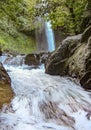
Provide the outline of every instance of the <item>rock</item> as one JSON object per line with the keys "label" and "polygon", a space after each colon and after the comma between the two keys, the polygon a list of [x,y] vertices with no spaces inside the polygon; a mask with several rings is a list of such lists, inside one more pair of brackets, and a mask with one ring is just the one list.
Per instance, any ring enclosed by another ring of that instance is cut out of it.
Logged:
{"label": "rock", "polygon": [[27,65],[32,67],[33,68],[38,68],[41,64],[45,64],[46,60],[47,60],[51,53],[49,52],[43,52],[45,51],[41,52],[37,54],[29,54],[25,56],[25,62],[23,62]]}
{"label": "rock", "polygon": [[11,88],[11,81],[6,71],[0,62],[0,109],[2,107],[4,103],[9,103],[11,100],[13,96],[13,92]]}
{"label": "rock", "polygon": [[40,52],[39,54],[40,58],[40,62],[44,64],[45,64],[46,60],[47,60],[51,53],[52,52]]}
{"label": "rock", "polygon": [[89,37],[91,36],[91,25],[87,28],[86,29],[83,33],[81,38],[81,42],[87,42]]}
{"label": "rock", "polygon": [[87,49],[88,54],[85,59],[85,72],[83,76],[80,81],[81,85],[86,89],[90,89],[91,91],[91,35],[88,40],[88,45],[87,43],[88,47],[88,51]]}
{"label": "rock", "polygon": [[25,60],[25,64],[30,66],[31,65],[35,65],[37,67],[39,64],[40,66],[40,59],[39,54],[28,54],[27,56],[26,54]]}
{"label": "rock", "polygon": [[[82,35],[82,38],[81,35],[73,36],[75,37],[70,37],[64,40],[61,45],[57,48],[55,52],[53,52],[47,60],[46,65],[45,63],[46,73],[54,75],[69,76],[70,76],[77,79],[77,81],[78,79],[83,88],[88,89],[90,89],[91,91],[91,38],[90,36],[91,34],[86,34],[86,38],[85,36],[82,44],[81,41],[82,43],[81,39],[83,39],[84,33],[85,35],[87,28]],[[88,30],[87,33],[89,32]]]}
{"label": "rock", "polygon": [[80,82],[83,86],[85,89],[90,89],[91,91],[91,71],[88,71],[88,72],[84,74],[80,81]]}
{"label": "rock", "polygon": [[80,42],[81,35],[77,35],[79,36],[68,37],[70,38],[65,39],[62,43],[57,49],[55,52],[51,54],[51,55],[48,59],[45,66],[46,66],[46,73],[52,74],[55,75],[53,74],[58,75],[62,75],[67,74],[66,70],[67,70],[65,67],[67,60],[73,55],[75,51],[75,50],[81,45],[77,43]]}
{"label": "rock", "polygon": [[0,47],[0,56],[2,56],[2,51]]}

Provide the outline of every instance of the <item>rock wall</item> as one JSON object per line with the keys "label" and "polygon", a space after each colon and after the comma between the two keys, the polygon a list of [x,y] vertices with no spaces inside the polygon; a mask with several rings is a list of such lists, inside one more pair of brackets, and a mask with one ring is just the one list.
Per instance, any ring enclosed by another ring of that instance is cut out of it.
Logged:
{"label": "rock wall", "polygon": [[11,88],[11,81],[6,71],[0,62],[0,109],[2,107],[4,103],[9,103],[11,100],[13,96],[13,92]]}
{"label": "rock wall", "polygon": [[58,29],[54,29],[55,44],[56,48],[60,45],[60,41],[61,43],[67,36],[68,35],[64,33],[64,28],[60,27],[56,28]]}
{"label": "rock wall", "polygon": [[88,27],[83,33],[82,35],[79,35],[71,37],[66,38],[62,43],[57,49],[54,53],[53,52],[49,58],[48,58],[45,67],[46,65],[46,73],[54,75],[58,75],[65,76],[67,75],[72,77],[75,78],[79,79],[79,81],[84,88],[87,89],[91,89],[91,65],[90,67],[91,61],[91,31],[91,27]]}
{"label": "rock wall", "polygon": [[2,52],[0,48],[0,56],[2,56]]}

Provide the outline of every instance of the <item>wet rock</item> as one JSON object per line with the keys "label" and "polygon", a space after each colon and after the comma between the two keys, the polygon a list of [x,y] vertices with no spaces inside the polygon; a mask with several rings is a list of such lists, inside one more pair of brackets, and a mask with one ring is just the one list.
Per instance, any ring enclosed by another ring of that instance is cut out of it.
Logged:
{"label": "wet rock", "polygon": [[40,52],[39,54],[40,58],[40,62],[44,64],[45,64],[45,63],[50,55],[52,53],[50,52]]}
{"label": "wet rock", "polygon": [[4,103],[9,103],[11,100],[13,96],[13,92],[11,88],[11,81],[6,71],[1,63],[0,64],[0,109],[2,107]]}
{"label": "wet rock", "polygon": [[27,56],[26,54],[25,60],[25,64],[30,66],[31,65],[35,65],[36,66],[40,65],[40,58],[39,54],[28,54]]}
{"label": "wet rock", "polygon": [[47,59],[51,53],[49,52],[41,52],[37,54],[29,54],[25,56],[25,64],[30,65],[28,66],[33,65],[38,66],[39,65],[46,62]]}
{"label": "wet rock", "polygon": [[80,42],[81,35],[76,36],[78,37],[70,37],[63,41],[61,45],[59,46],[55,52],[51,54],[51,55],[48,59],[46,63],[46,73],[52,74],[55,75],[53,74],[58,75],[62,75],[67,74],[67,69],[65,67],[67,60],[73,55],[75,51],[75,50],[81,45],[77,43]]}
{"label": "wet rock", "polygon": [[67,75],[78,79],[83,88],[87,89],[91,89],[91,35],[90,30],[91,32],[91,27],[87,28],[82,35],[83,36],[79,35],[71,37],[70,37],[64,40],[61,45],[57,48],[55,52],[53,52],[47,60],[45,68],[46,68],[46,73],[54,75],[58,75],[65,76]]}

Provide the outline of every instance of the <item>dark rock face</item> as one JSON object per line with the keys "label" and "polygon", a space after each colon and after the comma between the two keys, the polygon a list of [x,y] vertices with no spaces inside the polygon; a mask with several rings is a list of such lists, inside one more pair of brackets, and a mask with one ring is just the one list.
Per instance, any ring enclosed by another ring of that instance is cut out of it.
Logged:
{"label": "dark rock face", "polygon": [[80,82],[83,86],[84,88],[89,89],[91,90],[91,35],[88,40],[88,55],[85,60],[85,72],[83,76],[80,81]]}
{"label": "dark rock face", "polygon": [[39,53],[40,61],[40,62],[44,64],[47,60],[48,58],[51,54],[51,52],[41,52]]}
{"label": "dark rock face", "polygon": [[41,52],[38,54],[29,54],[26,56],[25,57],[25,64],[31,66],[31,65],[36,66],[34,68],[38,67],[39,65],[44,64],[51,53],[49,52]]}
{"label": "dark rock face", "polygon": [[0,47],[0,56],[2,56],[2,51]]}
{"label": "dark rock face", "polygon": [[84,88],[87,89],[91,89],[91,35],[90,30],[91,32],[91,27],[88,27],[84,32],[82,35],[75,36],[68,38],[62,42],[62,43],[53,54],[52,52],[51,56],[47,59],[46,66],[46,73],[54,75],[58,75],[65,76],[67,75],[72,77],[75,78],[79,79],[79,81]]}
{"label": "dark rock face", "polygon": [[13,92],[11,88],[11,81],[6,71],[0,62],[0,109],[4,103],[9,103],[10,102],[12,97],[13,97]]}
{"label": "dark rock face", "polygon": [[[60,45],[60,41],[61,43],[67,36],[64,32],[64,28],[63,27],[59,27],[56,29],[54,29],[55,40],[56,44],[56,48]],[[61,37],[60,38],[60,36],[61,36]]]}
{"label": "dark rock face", "polygon": [[51,55],[48,59],[46,63],[46,73],[52,74],[55,75],[53,74],[58,75],[63,75],[67,74],[67,69],[65,67],[67,61],[71,56],[72,55],[73,55],[75,51],[78,47],[79,46],[78,42],[80,41],[80,37],[82,36],[79,35],[77,40],[75,37],[69,38],[64,41],[63,42],[53,54],[51,54]]}
{"label": "dark rock face", "polygon": [[83,33],[81,38],[81,42],[87,42],[89,37],[91,36],[91,25],[87,28],[86,29]]}
{"label": "dark rock face", "polygon": [[39,64],[40,66],[40,59],[39,54],[28,54],[25,58],[25,64],[30,66],[31,65],[35,65],[37,67]]}

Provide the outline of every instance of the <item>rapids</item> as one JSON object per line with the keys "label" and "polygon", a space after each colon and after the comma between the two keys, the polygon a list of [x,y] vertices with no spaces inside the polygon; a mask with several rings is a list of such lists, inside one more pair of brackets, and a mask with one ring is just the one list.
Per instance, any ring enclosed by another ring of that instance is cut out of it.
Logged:
{"label": "rapids", "polygon": [[[15,95],[10,104],[11,105],[4,105],[0,113],[0,130],[90,130],[91,128],[91,117],[90,119],[91,111],[91,92],[88,92],[84,90],[80,86],[76,84],[68,77],[50,76],[52,75],[45,74],[44,69],[31,69],[23,64],[19,64],[22,60],[17,60],[19,65],[12,65],[12,62],[6,60],[6,57],[2,56],[0,59],[3,63],[11,79],[12,83],[12,88],[15,94]],[[24,59],[19,56],[18,57],[18,58],[24,60]],[[14,60],[12,57],[11,61]]]}

